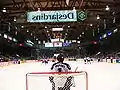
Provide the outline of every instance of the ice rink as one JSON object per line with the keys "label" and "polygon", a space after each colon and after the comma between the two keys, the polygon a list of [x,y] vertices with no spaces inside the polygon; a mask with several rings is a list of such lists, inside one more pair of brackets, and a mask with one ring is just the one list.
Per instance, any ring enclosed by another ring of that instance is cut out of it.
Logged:
{"label": "ice rink", "polygon": [[[88,73],[88,90],[120,90],[120,64],[114,64],[103,62],[97,63],[97,62],[90,64],[83,64],[85,63],[70,61],[72,62],[67,62],[71,65],[72,69],[73,72],[78,65],[78,71],[87,71]],[[0,67],[0,90],[26,90],[25,79],[26,81],[25,77],[26,73],[31,72],[46,72],[50,71],[50,68],[53,63],[54,62],[50,62],[50,63],[45,65],[40,62],[36,62],[38,63],[27,63],[15,65],[13,65],[5,67]],[[33,86],[35,83],[35,85],[39,83],[33,81]],[[83,82],[82,81],[81,79],[80,82],[76,82],[79,83]],[[37,87],[33,89],[36,90],[37,90]],[[40,82],[39,85],[41,85]],[[48,85],[44,86],[47,87],[47,86]],[[41,83],[43,82],[42,80]],[[50,88],[49,90],[51,90]]]}

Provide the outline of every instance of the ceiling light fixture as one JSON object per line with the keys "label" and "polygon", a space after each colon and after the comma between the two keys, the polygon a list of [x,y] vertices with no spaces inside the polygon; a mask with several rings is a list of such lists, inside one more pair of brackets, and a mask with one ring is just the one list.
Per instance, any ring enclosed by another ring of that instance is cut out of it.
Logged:
{"label": "ceiling light fixture", "polygon": [[99,14],[98,16],[97,14],[97,20],[101,19],[100,18]]}
{"label": "ceiling light fixture", "polygon": [[107,5],[105,9],[107,11],[111,10],[110,9],[108,5]]}
{"label": "ceiling light fixture", "polygon": [[6,12],[6,8],[3,8],[2,12]]}
{"label": "ceiling light fixture", "polygon": [[117,27],[116,29],[113,30],[113,33],[119,32],[118,31]]}
{"label": "ceiling light fixture", "polygon": [[82,37],[82,35],[79,36]]}
{"label": "ceiling light fixture", "polygon": [[38,44],[41,44],[41,41],[38,41]]}
{"label": "ceiling light fixture", "polygon": [[16,18],[17,17],[14,17],[14,21],[17,21]]}
{"label": "ceiling light fixture", "polygon": [[52,31],[63,31],[63,28],[52,28]]}
{"label": "ceiling light fixture", "polygon": [[74,6],[73,9],[74,10],[76,10]]}
{"label": "ceiling light fixture", "polygon": [[90,24],[90,26],[93,26],[93,24]]}
{"label": "ceiling light fixture", "polygon": [[83,35],[86,33],[82,32]]}
{"label": "ceiling light fixture", "polygon": [[24,26],[21,26],[21,28],[24,28]]}
{"label": "ceiling light fixture", "polygon": [[70,28],[70,26],[67,27]]}
{"label": "ceiling light fixture", "polygon": [[40,8],[38,8],[38,11],[40,11]]}
{"label": "ceiling light fixture", "polygon": [[68,35],[66,32],[65,35]]}
{"label": "ceiling light fixture", "polygon": [[19,34],[17,33],[19,32],[15,31],[15,35]]}

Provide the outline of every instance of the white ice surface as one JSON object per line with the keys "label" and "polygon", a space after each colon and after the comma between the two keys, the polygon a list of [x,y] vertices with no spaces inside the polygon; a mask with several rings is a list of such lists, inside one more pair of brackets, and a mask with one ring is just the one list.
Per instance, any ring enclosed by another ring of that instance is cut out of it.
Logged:
{"label": "white ice surface", "polygon": [[[78,65],[78,71],[87,71],[88,73],[88,81],[89,86],[88,90],[120,90],[120,64],[119,64],[103,63],[105,62],[99,63],[85,64],[78,62],[68,62],[71,65],[72,69],[73,72]],[[49,71],[52,64],[53,64],[52,62],[46,65],[42,64],[40,63],[42,62],[37,62],[39,63],[28,63],[17,65],[13,65],[5,67],[0,67],[0,90],[26,90],[25,79],[25,77],[26,73],[31,72],[45,72]],[[35,83],[33,82],[33,84],[37,84]],[[38,90],[36,89],[34,88],[34,90]],[[42,80],[41,83],[43,82]],[[78,81],[77,83],[79,83]]]}

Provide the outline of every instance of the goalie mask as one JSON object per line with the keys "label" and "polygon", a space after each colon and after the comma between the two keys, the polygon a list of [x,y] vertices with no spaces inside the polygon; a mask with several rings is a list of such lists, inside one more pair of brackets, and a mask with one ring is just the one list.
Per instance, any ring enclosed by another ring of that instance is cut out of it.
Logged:
{"label": "goalie mask", "polygon": [[64,60],[63,54],[62,56],[61,54],[57,56],[57,60],[60,62],[63,62]]}

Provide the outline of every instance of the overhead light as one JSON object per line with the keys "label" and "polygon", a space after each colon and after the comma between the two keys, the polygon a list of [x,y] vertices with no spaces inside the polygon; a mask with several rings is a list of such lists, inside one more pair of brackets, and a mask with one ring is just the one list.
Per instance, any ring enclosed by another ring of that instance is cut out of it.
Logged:
{"label": "overhead light", "polygon": [[117,28],[113,30],[113,33],[115,33],[119,30]]}
{"label": "overhead light", "polygon": [[70,28],[70,26],[67,27]]}
{"label": "overhead light", "polygon": [[66,32],[65,35],[68,35]]}
{"label": "overhead light", "polygon": [[15,35],[19,34],[17,33],[19,32],[15,31]]}
{"label": "overhead light", "polygon": [[77,39],[80,39],[80,37],[77,37]]}
{"label": "overhead light", "polygon": [[14,42],[18,42],[17,41],[14,37],[13,40]]}
{"label": "overhead light", "polygon": [[74,6],[73,9],[74,10],[76,10]]}
{"label": "overhead light", "polygon": [[79,41],[77,41],[77,43],[82,43]]}
{"label": "overhead light", "polygon": [[9,37],[5,34],[4,33],[4,38],[8,39],[6,38]]}
{"label": "overhead light", "polygon": [[41,41],[38,41],[38,44],[41,44]]}
{"label": "overhead light", "polygon": [[90,24],[90,26],[93,26],[93,24]]}
{"label": "overhead light", "polygon": [[29,32],[29,30],[26,31]]}
{"label": "overhead light", "polygon": [[16,18],[17,17],[14,17],[14,21],[17,21]]}
{"label": "overhead light", "polygon": [[82,35],[79,36],[82,37]]}
{"label": "overhead light", "polygon": [[38,40],[38,38],[35,39]]}
{"label": "overhead light", "polygon": [[102,37],[102,38],[106,38],[107,36],[105,33]]}
{"label": "overhead light", "polygon": [[81,33],[84,34],[84,32]]}
{"label": "overhead light", "polygon": [[98,55],[102,52],[99,52],[95,55]]}
{"label": "overhead light", "polygon": [[1,11],[6,12],[6,8],[2,8],[4,9]]}
{"label": "overhead light", "polygon": [[21,28],[24,28],[24,26],[21,26]]}
{"label": "overhead light", "polygon": [[47,26],[44,27],[47,28]]}
{"label": "overhead light", "polygon": [[107,5],[105,9],[107,11],[111,10],[110,9],[108,5]]}
{"label": "overhead light", "polygon": [[40,11],[40,8],[38,8],[38,11]]}
{"label": "overhead light", "polygon": [[98,16],[97,14],[97,20],[101,19],[100,18],[99,14]]}
{"label": "overhead light", "polygon": [[76,42],[78,40],[72,40],[72,42]]}
{"label": "overhead light", "polygon": [[52,28],[52,31],[63,31],[63,28]]}
{"label": "overhead light", "polygon": [[43,41],[43,44],[45,44],[45,41]]}

